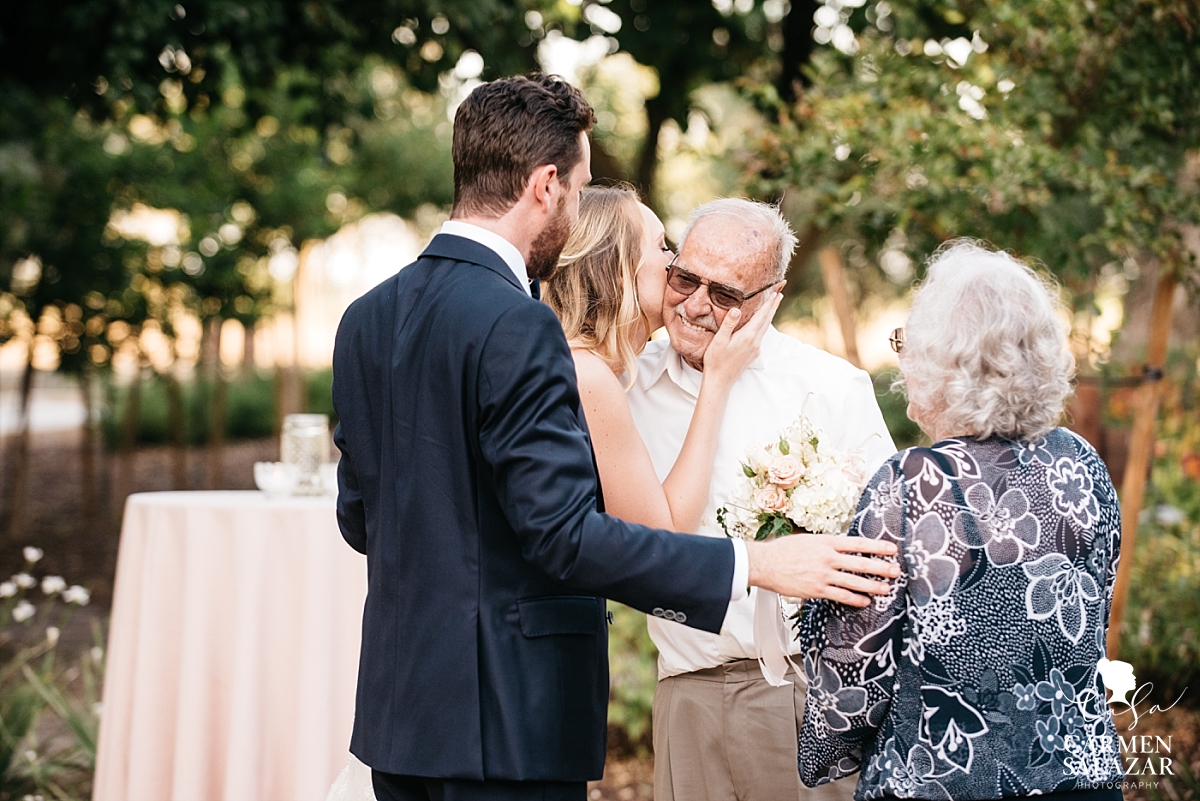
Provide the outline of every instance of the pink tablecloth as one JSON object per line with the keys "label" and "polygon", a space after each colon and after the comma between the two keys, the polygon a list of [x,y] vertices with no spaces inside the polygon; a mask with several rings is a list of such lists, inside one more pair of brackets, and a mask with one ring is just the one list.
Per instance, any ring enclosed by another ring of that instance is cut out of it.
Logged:
{"label": "pink tablecloth", "polygon": [[320,801],[347,760],[359,648],[361,612],[366,591],[365,559],[346,545],[338,530],[331,498],[269,500],[258,492],[166,492],[131,495],[125,509],[110,631],[94,795],[96,801]]}

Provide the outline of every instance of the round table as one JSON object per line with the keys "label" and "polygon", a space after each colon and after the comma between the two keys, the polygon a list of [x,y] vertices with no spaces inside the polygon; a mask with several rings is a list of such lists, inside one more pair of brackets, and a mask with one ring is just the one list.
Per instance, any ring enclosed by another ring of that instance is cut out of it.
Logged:
{"label": "round table", "polygon": [[340,538],[331,497],[270,499],[258,492],[161,492],[129,496],[122,529],[109,638],[94,793],[94,801],[320,801],[347,760],[366,585],[366,560]]}

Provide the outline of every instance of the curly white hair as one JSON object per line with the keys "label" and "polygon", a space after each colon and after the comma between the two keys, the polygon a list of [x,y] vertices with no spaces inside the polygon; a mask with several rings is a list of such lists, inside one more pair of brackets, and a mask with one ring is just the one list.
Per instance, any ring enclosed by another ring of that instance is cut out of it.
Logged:
{"label": "curly white hair", "polygon": [[1028,441],[1043,436],[1057,425],[1071,388],[1075,362],[1067,347],[1057,286],[1006,252],[994,251],[973,240],[959,239],[944,244],[929,260],[926,279],[916,292],[906,327],[901,379],[896,384],[905,390],[911,403],[937,431],[980,438],[995,436]]}

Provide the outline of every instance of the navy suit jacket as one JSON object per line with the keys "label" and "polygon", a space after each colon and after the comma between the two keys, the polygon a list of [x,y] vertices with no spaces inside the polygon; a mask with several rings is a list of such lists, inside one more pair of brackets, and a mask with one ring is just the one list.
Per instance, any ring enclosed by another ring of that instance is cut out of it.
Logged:
{"label": "navy suit jacket", "polygon": [[444,778],[573,781],[600,779],[603,770],[608,692],[606,596],[645,611],[659,606],[685,613],[690,626],[718,632],[729,601],[734,564],[732,544],[728,540],[669,533],[626,523],[597,512],[597,479],[576,385],[574,364],[558,320],[547,306],[529,297],[497,253],[464,237],[437,235],[418,260],[359,299],[347,311],[339,327],[334,356],[335,441],[340,450],[338,518],[343,537],[367,557],[368,578],[352,750],[367,766],[390,773]]}

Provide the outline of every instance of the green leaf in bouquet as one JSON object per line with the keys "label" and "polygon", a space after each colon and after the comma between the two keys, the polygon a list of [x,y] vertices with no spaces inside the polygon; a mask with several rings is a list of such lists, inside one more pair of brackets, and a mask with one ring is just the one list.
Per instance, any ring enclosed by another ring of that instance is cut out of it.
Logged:
{"label": "green leaf in bouquet", "polygon": [[781,436],[779,443],[779,449],[782,455],[789,455],[790,451],[790,445],[786,438],[786,437]]}
{"label": "green leaf in bouquet", "polygon": [[754,478],[756,474],[754,470],[747,464],[743,463],[742,468],[744,475],[748,478]]}
{"label": "green leaf in bouquet", "polygon": [[728,509],[725,507],[721,507],[716,510],[716,518],[718,523],[728,538],[733,536],[730,532],[727,523],[726,517],[728,514]]}
{"label": "green leaf in bouquet", "polygon": [[759,516],[760,521],[763,521],[755,535],[755,540],[764,540],[776,536],[783,536],[791,533],[791,524],[789,520],[780,514],[767,514],[765,513]]}

